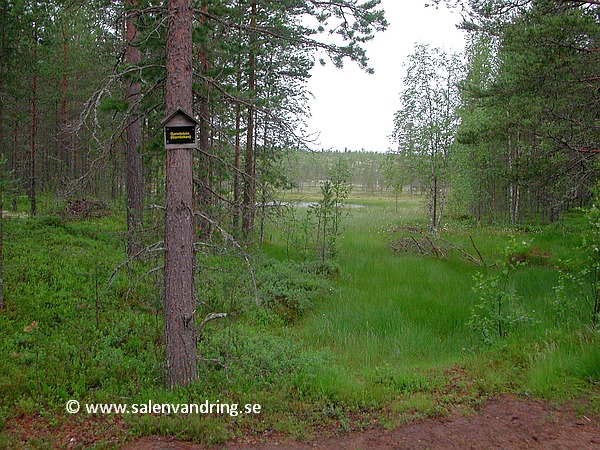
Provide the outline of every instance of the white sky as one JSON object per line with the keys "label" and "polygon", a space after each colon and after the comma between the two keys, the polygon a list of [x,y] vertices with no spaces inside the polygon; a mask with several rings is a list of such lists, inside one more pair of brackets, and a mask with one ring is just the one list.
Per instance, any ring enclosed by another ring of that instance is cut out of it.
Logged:
{"label": "white sky", "polygon": [[455,28],[461,19],[458,13],[447,9],[442,5],[438,8],[425,6],[426,0],[382,0],[380,7],[384,9],[389,26],[385,32],[376,34],[375,38],[365,46],[370,66],[374,68],[376,74],[370,75],[359,69],[355,63],[346,62],[343,69],[335,69],[329,60],[324,68],[317,62],[308,83],[308,89],[316,97],[309,102],[312,117],[307,122],[309,133],[320,133],[313,149],[353,150],[384,151],[394,146],[387,137],[393,132],[393,117],[399,106],[399,95],[407,58],[412,53],[416,42],[425,43],[451,51],[462,51],[464,44],[463,32]]}

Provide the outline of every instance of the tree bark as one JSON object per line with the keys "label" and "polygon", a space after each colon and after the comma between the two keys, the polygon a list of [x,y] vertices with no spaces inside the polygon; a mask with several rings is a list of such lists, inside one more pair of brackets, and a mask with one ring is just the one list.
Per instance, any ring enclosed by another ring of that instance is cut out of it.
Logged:
{"label": "tree bark", "polygon": [[[246,147],[244,183],[244,204],[242,222],[242,233],[244,237],[248,237],[252,232],[254,227],[255,205],[255,169],[254,146],[254,107],[253,103],[255,95],[255,67],[256,63],[255,44],[256,46],[255,32],[251,31],[249,46],[249,71],[248,88],[252,97],[248,109]],[[250,27],[252,31],[256,28],[256,1],[252,0],[251,5]]]}
{"label": "tree bark", "polygon": [[58,120],[58,127],[59,145],[58,158],[61,162],[60,167],[62,167],[62,175],[63,179],[74,179],[74,169],[71,162],[75,160],[73,153],[75,153],[75,135],[67,130],[68,124],[69,90],[69,50],[69,36],[67,36],[66,25],[61,26],[62,52],[61,99]]}
{"label": "tree bark", "polygon": [[[240,157],[241,135],[241,120],[242,110],[239,102],[236,106],[235,127],[234,165],[233,182],[233,213],[232,215],[233,229],[237,235],[240,229],[241,206],[240,197],[240,182],[239,178],[240,168]],[[238,56],[238,69],[236,79],[237,91],[241,90],[241,63]]]}
{"label": "tree bark", "polygon": [[[210,117],[209,92],[210,88],[210,83],[206,80],[203,84],[203,90],[199,97],[199,136],[198,136],[200,152],[199,158],[199,185],[197,203],[199,209],[205,216],[209,216],[210,210],[212,205],[210,187],[211,172],[210,167]],[[202,75],[208,76],[208,72],[210,67],[209,58],[205,40],[200,46],[199,54],[200,68]],[[200,239],[207,237],[210,233],[211,224],[207,217],[199,217],[199,235]],[[208,8],[206,0],[202,0],[201,10],[207,12]],[[206,19],[203,14],[200,19],[202,25]]]}
{"label": "tree bark", "polygon": [[[5,141],[7,134],[4,115],[5,105],[5,92],[7,81],[8,71],[6,59],[7,59],[7,39],[6,24],[4,20],[0,20],[0,148],[5,149],[6,153],[5,156],[7,156],[9,149],[9,145]],[[1,14],[5,17],[9,16],[7,11],[8,7],[7,2],[3,2]],[[5,170],[9,167],[6,163],[3,169]]]}
{"label": "tree bark", "polygon": [[519,190],[516,171],[516,162],[518,155],[517,144],[518,146],[518,141],[517,137],[514,141],[510,138],[509,142],[508,165],[510,178],[509,185],[509,223],[516,224],[518,220],[519,206]]}
{"label": "tree bark", "polygon": [[[9,147],[3,143],[5,138],[4,117],[4,102],[5,82],[7,74],[7,67],[5,55],[6,43],[6,32],[5,23],[2,19],[0,22],[0,110],[0,148],[4,149]],[[3,260],[4,221],[3,213],[4,203],[4,197],[6,188],[7,178],[5,173],[7,165],[3,154],[0,169],[0,311],[4,311]],[[2,7],[2,13],[6,18],[7,14],[7,5],[5,2]]]}
{"label": "tree bark", "polygon": [[[198,380],[196,336],[194,325],[195,306],[194,289],[194,253],[192,149],[168,149],[166,156],[165,274],[164,310],[167,375],[168,386],[185,385]],[[192,28],[193,12],[191,0],[168,0],[169,22],[167,36],[166,61],[166,98],[167,114],[179,108],[191,114],[192,108]]]}
{"label": "tree bark", "polygon": [[34,23],[34,40],[32,52],[32,59],[34,66],[34,71],[31,80],[31,92],[30,115],[30,151],[29,157],[30,161],[29,172],[29,189],[30,215],[35,216],[37,212],[36,199],[36,168],[35,164],[36,150],[37,118],[37,74],[35,65],[37,65],[37,28]]}
{"label": "tree bark", "polygon": [[[141,91],[139,82],[133,79],[127,81],[125,95],[130,105],[126,122],[126,199],[127,221],[127,252],[129,257],[136,255],[141,249],[140,239],[135,233],[141,228],[143,221],[143,180],[142,157],[140,153],[142,138],[142,125],[138,106]],[[133,45],[137,35],[136,21],[139,13],[134,9],[139,6],[139,0],[125,0],[125,4],[128,9],[126,14],[125,31],[126,45],[125,60],[128,65],[138,65],[141,61],[141,51]]]}
{"label": "tree bark", "polygon": [[4,310],[4,290],[3,277],[4,273],[3,268],[4,262],[3,253],[4,231],[4,215],[3,211],[4,203],[4,196],[6,184],[5,167],[6,160],[2,160],[0,163],[1,164],[0,169],[1,173],[0,174],[0,312]]}
{"label": "tree bark", "polygon": [[235,134],[234,166],[233,183],[233,228],[236,233],[239,232],[240,224],[240,184],[239,180],[240,164],[241,118],[241,107],[238,103],[236,107]]}

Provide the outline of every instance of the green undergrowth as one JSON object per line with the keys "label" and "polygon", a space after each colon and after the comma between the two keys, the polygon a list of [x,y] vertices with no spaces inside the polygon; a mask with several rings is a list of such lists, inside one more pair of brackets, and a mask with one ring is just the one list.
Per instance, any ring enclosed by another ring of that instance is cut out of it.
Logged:
{"label": "green undergrowth", "polygon": [[[12,419],[40,414],[65,414],[65,403],[71,399],[92,403],[209,403],[261,404],[261,414],[148,414],[124,416],[130,435],[161,434],[216,445],[246,433],[280,432],[299,439],[310,439],[318,429],[339,432],[363,429],[376,421],[389,429],[407,420],[447,414],[451,409],[471,413],[489,396],[508,393],[557,401],[587,398],[583,413],[600,412],[600,335],[590,324],[585,305],[567,308],[557,300],[558,267],[580,251],[582,219],[576,215],[557,225],[521,227],[479,227],[459,221],[448,223],[439,235],[485,262],[485,268],[454,254],[445,259],[392,252],[387,244],[405,230],[422,230],[423,196],[404,196],[396,207],[393,199],[351,199],[364,207],[350,210],[342,225],[336,270],[317,276],[311,261],[290,260],[279,224],[271,224],[262,251],[250,256],[221,245],[219,252],[200,248],[196,283],[197,323],[212,313],[227,313],[227,317],[207,322],[198,337],[200,382],[182,389],[165,390],[162,309],[161,251],[148,251],[139,260],[124,264],[124,225],[115,213],[102,218],[69,220],[56,216],[5,220],[4,273],[5,310],[0,315],[0,359],[0,443],[15,444],[5,430]],[[498,319],[486,315],[484,300],[493,302],[499,289],[493,283],[507,265],[507,251],[525,255],[526,264],[511,266],[501,286],[509,304],[517,304],[532,320],[507,326],[505,335],[486,340],[469,321]],[[153,237],[145,236],[151,250]]]}
{"label": "green undergrowth", "polygon": [[[319,374],[328,379],[340,378],[325,352],[316,352],[291,337],[289,327],[335,290],[334,284],[325,277],[316,277],[306,265],[257,255],[249,260],[230,253],[200,254],[197,274],[198,322],[209,313],[227,313],[227,318],[209,322],[198,337],[201,382],[189,388],[166,391],[165,387],[160,265],[162,259],[151,250],[138,260],[126,263],[123,224],[111,217],[71,221],[55,215],[28,219],[10,219],[5,222],[4,268],[5,308],[0,315],[0,324],[3,334],[0,342],[0,442],[13,442],[1,432],[15,418],[55,412],[64,415],[66,402],[74,398],[82,403],[199,403],[203,401],[262,405],[264,413],[257,418],[221,416],[178,417],[126,416],[132,434],[156,432],[215,443],[249,421],[255,429],[269,417],[281,423],[282,430],[301,426],[290,425],[298,410],[307,409],[306,416],[319,409],[320,399],[329,395],[333,388],[324,386]],[[335,389],[351,390],[332,383]]]}

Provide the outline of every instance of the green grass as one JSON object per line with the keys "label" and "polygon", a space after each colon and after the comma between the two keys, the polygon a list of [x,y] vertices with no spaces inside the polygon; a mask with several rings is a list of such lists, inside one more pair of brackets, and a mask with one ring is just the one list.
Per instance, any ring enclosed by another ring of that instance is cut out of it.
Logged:
{"label": "green grass", "polygon": [[[557,278],[555,266],[560,260],[573,254],[580,238],[578,233],[564,234],[560,226],[531,227],[473,228],[462,223],[450,223],[441,235],[475,255],[470,236],[488,265],[502,259],[504,250],[512,238],[523,248],[535,248],[540,257],[532,257],[530,266],[516,269],[510,277],[511,290],[523,300],[523,307],[535,320],[525,326],[514,326],[509,339],[499,341],[494,348],[488,348],[466,324],[477,300],[472,277],[478,271],[492,275],[497,269],[483,269],[454,256],[447,260],[391,253],[386,244],[398,226],[424,226],[422,196],[403,196],[397,211],[392,199],[352,199],[352,203],[361,203],[365,208],[351,210],[343,225],[345,231],[339,239],[340,291],[321,304],[296,327],[297,336],[314,348],[330,352],[335,362],[356,386],[365,401],[383,399],[375,374],[382,368],[401,377],[415,378],[417,371],[431,370],[443,380],[443,371],[457,365],[471,368],[471,373],[481,375],[477,390],[491,393],[504,390],[515,392],[532,391],[540,395],[555,392],[555,398],[570,398],[582,393],[581,386],[593,389],[598,380],[599,359],[596,351],[589,348],[573,351],[569,333],[556,324],[556,312],[552,305]],[[560,335],[552,343],[558,349],[548,357],[542,359],[526,354],[544,343],[548,329]],[[572,390],[554,387],[568,385],[573,376],[582,382],[571,384]],[[590,348],[598,345],[598,335],[588,336]],[[574,370],[565,371],[566,361],[571,361]]]}
{"label": "green grass", "polygon": [[588,396],[591,410],[600,411],[597,393],[600,380],[600,335],[589,327],[580,310],[558,321],[553,288],[558,280],[556,265],[574,254],[580,242],[581,218],[575,214],[563,224],[533,227],[474,227],[461,221],[447,223],[441,236],[474,254],[471,237],[488,265],[500,259],[511,239],[537,249],[529,265],[510,272],[509,286],[535,321],[512,328],[508,337],[486,345],[467,324],[479,296],[473,289],[475,273],[497,274],[497,268],[482,268],[454,254],[447,259],[392,253],[387,242],[401,234],[397,227],[425,227],[423,196],[402,195],[397,210],[393,198],[372,199],[356,195],[351,201],[364,207],[350,210],[342,224],[337,265],[328,277],[315,276],[309,263],[291,259],[280,224],[268,226],[262,254],[252,258],[259,296],[255,295],[244,261],[220,254],[202,258],[197,287],[200,314],[228,311],[229,319],[210,322],[199,340],[199,353],[210,362],[200,363],[202,383],[168,392],[164,386],[160,275],[151,269],[161,265],[160,255],[153,254],[118,271],[109,286],[105,281],[124,259],[123,215],[116,210],[106,218],[69,221],[53,215],[31,219],[11,218],[5,222],[5,310],[0,316],[0,359],[0,443],[10,446],[13,438],[2,431],[13,417],[42,414],[60,417],[69,398],[92,402],[198,402],[206,399],[263,405],[261,417],[237,417],[130,416],[125,419],[132,434],[162,433],[218,445],[233,435],[270,429],[301,438],[310,437],[314,428],[330,427],[344,431],[360,426],[350,420],[358,410],[392,428],[403,420],[440,414],[457,407],[471,408],[487,396],[506,391],[559,401]]}
{"label": "green grass", "polygon": [[415,256],[400,257],[391,253],[386,244],[392,230],[404,215],[404,221],[416,220],[420,205],[413,199],[414,203],[406,204],[404,210],[397,214],[394,207],[366,204],[364,209],[353,210],[345,226],[346,230],[340,242],[340,263],[341,269],[340,292],[321,305],[302,324],[298,333],[304,340],[317,348],[326,348],[332,351],[339,365],[347,368],[367,384],[373,384],[373,374],[381,367],[411,375],[415,369],[423,370],[433,367],[451,366],[463,358],[465,350],[473,345],[473,339],[465,334],[465,325],[471,303],[470,278],[475,269],[461,266],[452,261],[426,260]]}

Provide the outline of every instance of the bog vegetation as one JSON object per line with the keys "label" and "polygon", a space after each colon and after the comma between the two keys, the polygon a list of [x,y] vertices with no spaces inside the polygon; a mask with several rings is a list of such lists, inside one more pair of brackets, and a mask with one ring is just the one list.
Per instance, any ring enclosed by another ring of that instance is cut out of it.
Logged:
{"label": "bog vegetation", "polygon": [[[133,434],[172,434],[183,438],[218,444],[244,430],[260,432],[268,428],[300,438],[310,437],[316,424],[344,431],[361,428],[376,418],[389,428],[411,418],[443,414],[456,406],[470,411],[488,396],[506,392],[558,401],[587,397],[587,411],[599,411],[597,384],[600,377],[600,345],[597,324],[597,257],[593,213],[573,212],[559,224],[528,226],[475,226],[463,220],[449,220],[440,235],[483,263],[466,260],[460,252],[423,256],[418,251],[395,253],[389,244],[402,236],[427,237],[425,195],[403,194],[396,205],[394,197],[351,196],[351,201],[363,207],[346,209],[336,234],[331,230],[329,242],[335,240],[336,260],[328,255],[323,266],[323,247],[332,248],[320,235],[323,214],[305,207],[285,210],[266,226],[261,249],[243,259],[224,246],[202,258],[195,280],[200,318],[215,312],[227,313],[227,318],[206,323],[198,335],[201,383],[165,391],[159,248],[122,267],[126,238],[122,210],[109,208],[103,217],[74,218],[62,215],[63,204],[48,203],[40,217],[6,219],[5,282],[8,286],[2,322],[1,418],[4,429],[17,417],[39,414],[65,415],[63,406],[72,398],[91,403],[192,403],[201,401],[262,404],[261,416],[229,417],[181,415],[124,417]],[[305,253],[288,243],[292,232],[296,239],[307,239]],[[318,196],[301,198],[325,208]],[[302,236],[304,226],[311,229],[310,237]],[[5,433],[2,442],[13,442]]]}
{"label": "bog vegetation", "polygon": [[[396,149],[386,154],[346,151],[308,152],[309,139],[298,125],[306,113],[306,79],[315,60],[340,66],[347,59],[370,71],[362,44],[388,25],[378,2],[176,0],[193,6],[193,115],[198,121],[198,149],[193,151],[194,296],[196,305],[193,322],[199,380],[182,386],[169,382],[165,360],[165,172],[161,120],[164,116],[164,52],[169,18],[164,3],[144,0],[74,2],[21,0],[2,3],[0,51],[0,212],[0,446],[65,447],[52,430],[72,418],[64,409],[68,399],[88,403],[214,403],[261,404],[260,415],[128,415],[107,418],[107,428],[123,420],[127,431],[116,438],[157,433],[216,445],[246,433],[280,432],[302,440],[319,430],[354,431],[375,423],[389,428],[415,418],[473,411],[484,399],[502,392],[560,402],[581,399],[581,413],[600,412],[600,223],[598,207],[598,4],[584,1],[446,2],[463,7],[470,42],[464,56],[418,44],[407,62],[392,136]],[[18,424],[45,424],[26,437]],[[111,445],[96,438],[81,445]],[[329,32],[339,40],[334,44],[321,38]]]}

